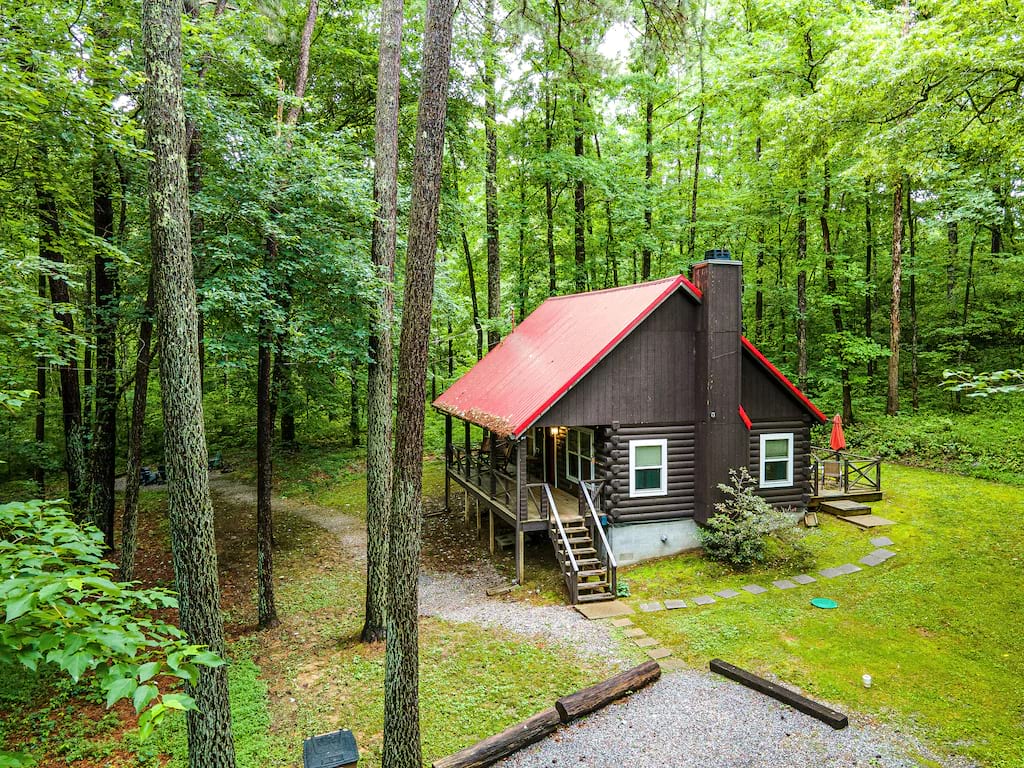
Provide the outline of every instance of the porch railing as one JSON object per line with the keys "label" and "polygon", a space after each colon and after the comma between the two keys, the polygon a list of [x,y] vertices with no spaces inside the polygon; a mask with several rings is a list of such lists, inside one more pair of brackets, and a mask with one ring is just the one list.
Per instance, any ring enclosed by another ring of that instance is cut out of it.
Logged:
{"label": "porch railing", "polygon": [[564,553],[563,572],[572,605],[578,604],[579,567],[563,525],[549,484],[545,483],[527,484],[527,490],[532,494],[536,489],[539,502],[538,507],[542,519],[547,519],[549,536],[557,552],[559,543]]}
{"label": "porch railing", "polygon": [[811,473],[812,495],[817,496],[827,493],[848,494],[860,492],[881,492],[881,458],[860,456],[842,451],[835,451],[828,448],[812,446],[811,453]]}
{"label": "porch railing", "polygon": [[491,466],[490,454],[484,451],[472,450],[468,452],[462,447],[451,445],[450,449],[451,453],[450,469],[477,488],[486,495],[503,504],[514,514],[516,479],[506,472]]}
{"label": "porch railing", "polygon": [[581,510],[585,519],[589,517],[590,525],[594,532],[592,536],[593,540],[597,546],[598,556],[605,567],[608,576],[610,591],[613,596],[617,596],[617,564],[614,554],[606,537],[603,526],[594,504],[594,499],[599,498],[604,481],[599,482],[585,481],[580,484],[581,494],[585,509]]}

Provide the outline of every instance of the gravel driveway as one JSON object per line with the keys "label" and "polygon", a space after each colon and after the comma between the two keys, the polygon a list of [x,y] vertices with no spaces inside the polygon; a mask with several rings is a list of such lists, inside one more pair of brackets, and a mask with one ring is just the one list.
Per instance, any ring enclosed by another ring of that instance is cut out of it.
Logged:
{"label": "gravel driveway", "polygon": [[881,768],[908,768],[923,764],[907,756],[919,753],[938,764],[958,768],[974,764],[964,761],[942,762],[910,736],[857,721],[841,732],[741,686],[698,670],[683,670],[666,675],[647,689],[558,731],[552,736],[497,764],[503,768],[535,768],[554,766],[588,768],[849,768],[860,765]]}

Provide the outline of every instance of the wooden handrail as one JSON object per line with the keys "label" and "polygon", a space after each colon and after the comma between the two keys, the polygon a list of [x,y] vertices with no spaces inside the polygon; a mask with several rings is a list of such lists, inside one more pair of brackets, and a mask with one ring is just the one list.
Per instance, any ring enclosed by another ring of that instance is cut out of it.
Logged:
{"label": "wooden handrail", "polygon": [[586,503],[595,526],[609,561],[609,565],[613,568],[618,567],[613,553],[605,534],[591,497],[591,493],[587,482],[582,482],[581,487]]}
{"label": "wooden handrail", "polygon": [[551,517],[557,526],[557,530],[574,573],[578,575],[579,567],[571,548],[557,509],[550,487],[547,483],[543,483],[542,486],[547,498],[550,510]]}

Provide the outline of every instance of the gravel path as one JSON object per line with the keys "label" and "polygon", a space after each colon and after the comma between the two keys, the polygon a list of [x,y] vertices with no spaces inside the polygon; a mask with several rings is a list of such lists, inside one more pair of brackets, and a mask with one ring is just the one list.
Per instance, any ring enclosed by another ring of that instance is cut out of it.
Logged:
{"label": "gravel path", "polygon": [[741,686],[697,670],[684,670],[667,675],[649,688],[561,730],[553,736],[497,764],[503,768],[534,768],[556,766],[579,768],[683,768],[712,766],[719,768],[849,768],[862,765],[877,768],[911,768],[922,764],[907,755],[920,754],[950,768],[964,768],[974,764],[961,760],[941,762],[918,742],[906,735],[863,722],[852,722],[849,728],[839,731]]}

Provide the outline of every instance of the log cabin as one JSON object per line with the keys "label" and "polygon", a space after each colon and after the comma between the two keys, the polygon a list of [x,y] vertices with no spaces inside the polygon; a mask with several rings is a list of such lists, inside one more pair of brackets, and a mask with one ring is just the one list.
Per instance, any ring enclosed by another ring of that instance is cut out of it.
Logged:
{"label": "log cabin", "polygon": [[[536,532],[550,537],[573,604],[615,598],[616,567],[699,547],[697,527],[713,515],[731,468],[747,467],[760,495],[777,507],[805,508],[811,495],[811,426],[827,421],[823,413],[742,334],[742,264],[718,250],[693,267],[691,280],[682,275],[635,285],[549,298],[432,404],[446,416],[446,501],[453,481],[464,489],[467,522],[474,505],[479,528],[482,512],[487,518],[493,552],[496,534],[514,544],[517,579],[522,580],[524,538]],[[458,441],[452,420],[464,423]]]}

